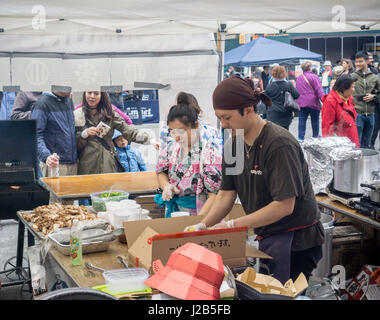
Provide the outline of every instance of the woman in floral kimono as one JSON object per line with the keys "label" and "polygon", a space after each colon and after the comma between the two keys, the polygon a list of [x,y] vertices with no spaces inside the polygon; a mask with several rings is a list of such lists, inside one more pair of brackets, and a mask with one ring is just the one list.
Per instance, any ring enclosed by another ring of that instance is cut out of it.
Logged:
{"label": "woman in floral kimono", "polygon": [[163,190],[162,195],[156,195],[156,202],[162,206],[167,205],[166,217],[170,217],[172,211],[187,211],[192,215],[203,214],[207,214],[212,205],[221,184],[222,156],[222,141],[219,135],[215,135],[217,129],[201,124],[198,119],[198,112],[192,107],[187,104],[182,103],[176,105],[171,108],[167,120],[169,136],[165,143],[161,143],[160,153],[156,170],[160,187]]}

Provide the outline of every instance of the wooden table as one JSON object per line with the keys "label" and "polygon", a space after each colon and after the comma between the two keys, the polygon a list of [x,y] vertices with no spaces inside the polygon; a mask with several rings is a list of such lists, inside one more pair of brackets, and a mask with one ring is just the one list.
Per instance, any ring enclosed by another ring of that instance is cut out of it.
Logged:
{"label": "wooden table", "polygon": [[320,207],[326,208],[330,210],[355,219],[359,221],[369,225],[374,228],[379,229],[380,229],[380,223],[373,219],[360,213],[359,213],[355,210],[348,207],[337,201],[332,199],[328,196],[317,195],[316,198],[317,202]]}
{"label": "wooden table", "polygon": [[70,257],[62,254],[53,247],[51,248],[49,253],[62,270],[78,287],[89,288],[96,286],[105,284],[105,280],[101,272],[93,270],[89,271],[85,266],[85,262],[89,262],[95,266],[106,270],[119,269],[125,268],[117,261],[117,256],[121,255],[127,258],[128,254],[128,249],[126,244],[122,244],[117,239],[111,243],[108,250],[103,252],[84,254],[82,257],[82,266],[72,266],[71,264]]}
{"label": "wooden table", "polygon": [[88,175],[66,176],[54,178],[41,178],[42,181],[47,189],[55,195],[59,201],[66,200],[88,199],[92,193],[100,192],[110,190],[112,186],[114,190],[120,190],[127,191],[132,195],[154,194],[159,187],[156,174],[154,171],[148,171],[144,172],[136,172],[120,173],[100,174]]}
{"label": "wooden table", "polygon": [[[117,239],[110,243],[109,249],[107,251],[94,253],[84,254],[82,260],[82,266],[71,266],[70,256],[64,255],[52,246],[50,248],[47,260],[52,260],[66,276],[65,278],[69,280],[68,282],[74,286],[89,288],[99,285],[105,284],[105,281],[101,273],[94,270],[88,273],[88,269],[84,266],[86,261],[96,266],[106,270],[125,268],[117,261],[117,256],[122,255],[127,262],[128,252],[127,244],[120,243],[118,239]],[[42,233],[36,232],[26,220],[22,217],[20,212],[17,213],[19,220],[19,226],[27,229],[31,239],[33,236],[33,243],[28,242],[28,246],[34,245],[34,238],[38,241],[44,240]],[[22,239],[24,239],[23,234],[25,233],[22,232]]]}

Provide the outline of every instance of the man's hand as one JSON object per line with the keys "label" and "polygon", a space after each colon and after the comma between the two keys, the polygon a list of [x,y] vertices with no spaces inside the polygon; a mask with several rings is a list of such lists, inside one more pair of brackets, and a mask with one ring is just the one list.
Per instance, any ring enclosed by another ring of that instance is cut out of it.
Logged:
{"label": "man's hand", "polygon": [[55,154],[51,155],[46,159],[46,165],[50,168],[54,168],[58,166],[59,164],[59,156]]}
{"label": "man's hand", "polygon": [[165,201],[167,201],[171,200],[174,195],[174,194],[178,194],[180,191],[177,187],[171,184],[169,184],[164,187],[162,195],[162,199]]}
{"label": "man's hand", "polygon": [[215,225],[210,229],[218,229],[233,228],[234,226],[234,220],[230,219],[232,220],[225,221],[223,220],[222,222]]}
{"label": "man's hand", "polygon": [[374,100],[375,96],[371,94],[367,94],[367,95],[363,97],[363,101],[366,102],[372,102],[370,101]]}

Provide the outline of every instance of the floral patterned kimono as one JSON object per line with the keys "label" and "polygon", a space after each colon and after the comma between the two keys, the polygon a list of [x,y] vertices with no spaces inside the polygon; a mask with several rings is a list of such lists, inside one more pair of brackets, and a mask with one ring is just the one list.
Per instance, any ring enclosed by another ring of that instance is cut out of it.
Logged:
{"label": "floral patterned kimono", "polygon": [[160,134],[161,142],[160,152],[156,170],[157,175],[162,172],[167,173],[170,183],[174,185],[180,190],[179,197],[186,196],[196,196],[196,209],[190,209],[179,206],[179,211],[188,211],[192,215],[197,215],[200,211],[207,199],[209,193],[217,193],[221,185],[222,169],[222,140],[215,128],[200,124],[199,129],[199,137],[192,147],[189,153],[182,157],[181,152],[181,147],[168,133],[168,127],[164,127]]}

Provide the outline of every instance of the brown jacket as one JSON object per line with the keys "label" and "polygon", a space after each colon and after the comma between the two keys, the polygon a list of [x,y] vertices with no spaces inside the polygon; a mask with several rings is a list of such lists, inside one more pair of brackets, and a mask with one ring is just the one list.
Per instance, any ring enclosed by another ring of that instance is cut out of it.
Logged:
{"label": "brown jacket", "polygon": [[[106,148],[92,136],[85,139],[80,136],[85,128],[86,130],[86,120],[85,115],[81,108],[74,111],[75,123],[79,160],[78,173],[79,175],[90,174],[113,173],[117,172],[117,169],[114,158],[115,148],[112,139],[115,129],[121,132],[126,139],[130,142],[134,142],[144,144],[149,144],[150,136],[145,133],[139,133],[139,130],[133,125],[128,125],[121,116],[114,111],[112,120],[103,122],[112,127],[103,139],[110,147],[110,151],[106,150]],[[90,119],[89,121],[90,125],[96,127],[99,123],[93,123]]]}

